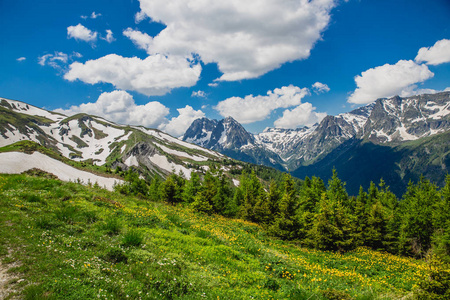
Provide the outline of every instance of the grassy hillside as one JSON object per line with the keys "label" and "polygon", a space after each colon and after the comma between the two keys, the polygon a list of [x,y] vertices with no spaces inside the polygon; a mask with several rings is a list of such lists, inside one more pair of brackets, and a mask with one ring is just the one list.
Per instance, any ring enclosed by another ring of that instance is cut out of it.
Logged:
{"label": "grassy hillside", "polygon": [[0,175],[0,254],[2,268],[9,268],[9,287],[16,290],[15,294],[30,299],[277,299],[394,299],[409,295],[417,281],[425,276],[426,262],[391,255],[362,248],[343,254],[310,250],[269,237],[258,225],[248,222],[198,214],[183,206],[174,206],[121,195],[100,189],[38,177],[23,175]]}

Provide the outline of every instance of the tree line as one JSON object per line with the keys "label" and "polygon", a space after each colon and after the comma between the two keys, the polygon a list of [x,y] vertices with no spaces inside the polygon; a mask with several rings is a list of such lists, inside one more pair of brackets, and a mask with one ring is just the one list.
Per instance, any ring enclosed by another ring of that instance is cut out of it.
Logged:
{"label": "tree line", "polygon": [[410,183],[405,194],[399,200],[387,187],[382,179],[378,185],[372,182],[366,192],[361,186],[358,196],[349,196],[345,188],[345,183],[340,180],[335,169],[331,178],[326,185],[319,177],[306,178],[300,183],[289,174],[285,174],[280,178],[262,182],[254,172],[242,172],[239,178],[239,186],[235,186],[226,174],[216,167],[203,174],[193,173],[188,181],[182,174],[172,174],[163,180],[159,176],[147,181],[131,170],[124,173],[127,183],[115,187],[117,191],[126,194],[140,195],[153,201],[164,201],[172,205],[179,204],[187,205],[196,211],[209,214],[217,214],[232,218],[239,218],[261,224],[270,234],[285,240],[293,240],[304,246],[321,250],[345,252],[360,246],[364,246],[397,254],[421,258],[431,252],[449,261],[450,254],[450,175],[446,179],[446,185],[440,188],[422,177],[418,183]]}

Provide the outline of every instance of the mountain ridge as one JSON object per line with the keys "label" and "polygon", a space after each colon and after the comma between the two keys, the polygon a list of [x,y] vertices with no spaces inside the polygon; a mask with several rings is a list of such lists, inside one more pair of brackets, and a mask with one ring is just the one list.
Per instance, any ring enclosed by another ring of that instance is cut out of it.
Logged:
{"label": "mountain ridge", "polygon": [[[418,95],[409,97],[396,96],[389,98],[382,98],[352,111],[334,116],[328,115],[321,122],[310,127],[305,127],[294,129],[268,128],[261,133],[253,134],[254,142],[243,147],[227,144],[227,155],[234,158],[241,157],[245,153],[247,161],[266,164],[284,171],[291,171],[300,177],[313,175],[314,165],[335,160],[330,153],[342,155],[342,151],[355,151],[356,148],[342,146],[345,142],[349,145],[355,140],[360,144],[369,143],[380,146],[386,146],[393,149],[411,141],[419,141],[427,137],[439,135],[450,130],[450,92],[440,92],[442,93]],[[202,142],[210,148],[222,152],[220,142],[207,140],[205,136]],[[190,142],[196,143],[194,129],[189,127]],[[221,131],[225,135],[235,133]],[[334,166],[326,163],[330,170]],[[216,121],[209,124],[217,124],[221,121]],[[399,190],[404,190],[404,183]],[[264,163],[268,158],[270,163]],[[392,173],[396,171],[389,167]],[[322,173],[323,178],[329,178]],[[427,155],[424,151],[421,155]],[[400,160],[400,156],[395,156]]]}

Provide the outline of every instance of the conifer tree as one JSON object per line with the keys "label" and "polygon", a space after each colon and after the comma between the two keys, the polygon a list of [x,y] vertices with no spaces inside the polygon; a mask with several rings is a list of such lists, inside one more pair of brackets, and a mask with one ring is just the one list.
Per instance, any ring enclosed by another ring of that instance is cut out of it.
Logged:
{"label": "conifer tree", "polygon": [[276,235],[284,239],[290,240],[298,238],[299,223],[296,215],[299,203],[296,194],[295,184],[290,174],[285,174],[283,180],[283,185],[284,189],[278,207],[279,212],[273,223],[271,227],[271,232]]}
{"label": "conifer tree", "polygon": [[367,226],[368,226],[368,217],[366,212],[366,208],[368,200],[368,195],[364,190],[362,186],[360,186],[359,193],[355,200],[355,203],[353,209],[353,214],[355,220],[353,224],[353,228],[355,239],[355,246],[359,246],[364,244]]}
{"label": "conifer tree", "polygon": [[433,209],[440,200],[436,187],[427,180],[422,177],[416,186],[410,182],[407,191],[401,204],[401,208],[400,212],[402,216],[402,222],[400,228],[399,245],[401,254],[411,254],[422,258],[423,256],[431,246],[431,238],[434,231],[433,224]]}
{"label": "conifer tree", "polygon": [[327,198],[332,202],[339,202],[343,205],[347,207],[349,207],[350,206],[349,199],[348,195],[345,189],[345,183],[341,181],[338,177],[337,172],[334,168],[333,170],[333,174],[331,179],[329,180],[327,192]]}
{"label": "conifer tree", "polygon": [[435,230],[432,238],[433,246],[433,252],[446,262],[450,262],[450,175],[447,175],[446,179],[446,183],[444,187],[440,190],[440,195],[441,199],[436,205],[433,212],[433,222]]}
{"label": "conifer tree", "polygon": [[182,197],[185,179],[180,176],[173,173],[169,176],[168,176],[166,180],[160,184],[160,195],[162,200],[171,204],[179,203],[182,202]]}
{"label": "conifer tree", "polygon": [[[310,231],[315,219],[317,212],[317,207],[320,200],[322,196],[326,191],[325,185],[321,179],[314,176],[310,179],[306,176],[304,183],[300,192],[299,207],[297,212],[297,216],[299,223],[299,238],[304,239],[308,237],[307,233]],[[305,240],[304,243],[307,244],[311,244],[309,240]]]}
{"label": "conifer tree", "polygon": [[236,209],[232,206],[231,197],[232,193],[231,184],[227,178],[220,170],[214,179],[214,188],[215,194],[213,197],[212,202],[215,212],[219,214],[227,216],[231,216],[236,213]]}
{"label": "conifer tree", "polygon": [[186,181],[185,187],[182,194],[183,201],[186,203],[191,203],[193,202],[195,197],[200,190],[201,188],[201,183],[200,178],[198,173],[194,172],[192,172],[190,180]]}
{"label": "conifer tree", "polygon": [[383,242],[387,232],[387,219],[380,201],[375,202],[369,210],[367,221],[367,227],[365,233],[365,245],[366,245],[376,250],[380,250],[384,248]]}
{"label": "conifer tree", "polygon": [[159,201],[160,199],[160,192],[159,188],[161,183],[161,180],[159,176],[154,176],[151,181],[151,183],[149,187],[149,192],[148,192],[150,200],[155,201]]}

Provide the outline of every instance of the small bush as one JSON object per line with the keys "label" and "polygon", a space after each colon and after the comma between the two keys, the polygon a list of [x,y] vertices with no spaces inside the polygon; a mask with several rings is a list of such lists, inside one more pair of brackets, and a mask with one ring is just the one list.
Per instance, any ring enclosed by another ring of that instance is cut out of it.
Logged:
{"label": "small bush", "polygon": [[44,217],[40,217],[35,221],[37,227],[42,229],[49,230],[53,228],[58,227],[58,223],[54,220],[48,217],[42,216]]}
{"label": "small bush", "polygon": [[26,287],[23,292],[24,294],[24,299],[27,300],[35,300],[48,299],[48,298],[45,294],[45,290],[42,285],[30,285]]}
{"label": "small bush", "polygon": [[60,209],[55,212],[56,218],[59,220],[64,222],[68,224],[72,224],[75,223],[76,215],[77,211],[76,207],[75,207],[71,205],[65,205]]}
{"label": "small bush", "polygon": [[429,263],[430,267],[426,278],[418,282],[418,288],[414,291],[414,295],[415,299],[428,299],[439,300],[450,299],[450,269],[448,265],[441,262],[436,257],[432,257]]}
{"label": "small bush", "polygon": [[111,218],[113,217],[109,218],[108,218],[105,223],[103,229],[110,235],[115,235],[119,234],[122,228],[122,225],[117,218]]}
{"label": "small bush", "polygon": [[84,213],[83,211],[83,216],[86,222],[86,223],[90,224],[94,223],[98,220],[97,213],[94,211],[85,211]]}
{"label": "small bush", "polygon": [[127,263],[128,259],[128,258],[122,249],[118,248],[112,248],[105,254],[104,259],[110,262],[115,263],[121,263],[119,262]]}
{"label": "small bush", "polygon": [[265,283],[264,287],[271,290],[276,291],[280,288],[280,284],[276,281],[278,280],[269,277]]}
{"label": "small bush", "polygon": [[140,245],[143,241],[143,234],[139,231],[135,229],[131,229],[126,232],[123,238],[123,245],[127,247],[133,246],[136,247]]}
{"label": "small bush", "polygon": [[25,194],[21,196],[23,197],[22,198],[28,202],[43,202],[43,201],[40,197],[39,195],[33,194]]}
{"label": "small bush", "polygon": [[322,292],[323,296],[327,299],[332,300],[351,300],[352,298],[348,293],[331,288],[328,289]]}

